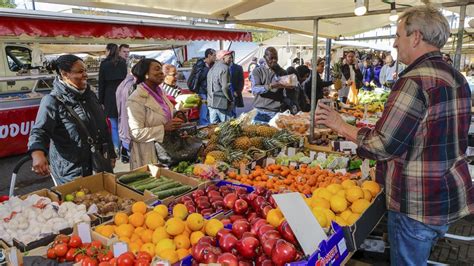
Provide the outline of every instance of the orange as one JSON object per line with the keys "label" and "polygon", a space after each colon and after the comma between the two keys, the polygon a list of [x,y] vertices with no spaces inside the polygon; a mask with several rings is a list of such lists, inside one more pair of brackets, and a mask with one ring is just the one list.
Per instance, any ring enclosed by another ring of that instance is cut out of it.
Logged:
{"label": "orange", "polygon": [[120,236],[119,241],[124,242],[128,244],[130,243],[130,239],[127,237],[121,237]]}
{"label": "orange", "polygon": [[174,240],[175,244],[178,249],[182,248],[183,249],[188,249],[190,246],[190,241],[188,237],[184,235],[179,235],[174,238]]}
{"label": "orange", "polygon": [[134,253],[138,252],[139,250],[140,252],[140,247],[137,243],[133,242],[132,241],[129,245],[128,243],[129,250]]}
{"label": "orange", "polygon": [[103,236],[108,238],[112,237],[113,234],[115,230],[115,226],[111,225],[103,225],[99,232],[99,225],[96,230],[96,231]]}
{"label": "orange", "polygon": [[336,195],[332,197],[330,201],[331,208],[334,212],[339,213],[340,213],[347,209],[348,204],[347,203],[346,199],[340,196]]}
{"label": "orange", "polygon": [[369,201],[373,200],[372,199],[372,196],[371,192],[367,189],[364,188],[362,189],[364,194],[364,199],[365,199]]}
{"label": "orange", "polygon": [[133,233],[131,237],[130,236],[130,241],[132,242],[136,242],[135,241],[140,239],[140,235],[136,233]]}
{"label": "orange", "polygon": [[179,260],[181,260],[189,255],[190,253],[188,249],[177,249],[176,252],[178,256]]}
{"label": "orange", "polygon": [[141,233],[140,238],[143,242],[144,243],[151,243],[152,241],[152,236],[154,232],[153,230],[147,229],[145,230]]}
{"label": "orange", "polygon": [[370,203],[368,200],[364,199],[357,199],[351,206],[351,208],[352,212],[360,214],[364,212],[370,205]]}
{"label": "orange", "polygon": [[333,194],[335,194],[342,189],[343,189],[342,185],[338,184],[331,184],[325,188],[327,189],[327,190]]}
{"label": "orange", "polygon": [[313,198],[311,202],[311,208],[318,207],[329,209],[330,207],[330,202],[327,200],[323,198]]}
{"label": "orange", "polygon": [[224,226],[222,222],[214,218],[208,221],[205,228],[206,234],[209,236],[215,237],[217,233],[220,229],[224,228]]}
{"label": "orange", "polygon": [[166,232],[170,235],[175,236],[183,233],[185,229],[185,222],[183,222],[180,218],[176,218],[174,217],[167,220],[164,227],[165,227]]}
{"label": "orange", "polygon": [[278,227],[281,223],[284,218],[283,215],[279,209],[271,209],[268,213],[266,219],[269,224],[275,227]]}
{"label": "orange", "polygon": [[349,219],[348,218],[352,213],[350,209],[346,209],[346,210],[339,214],[339,216],[345,220]]}
{"label": "orange", "polygon": [[138,213],[133,213],[133,214],[129,216],[129,223],[134,226],[137,227],[141,227],[144,223],[144,215],[141,213],[140,213],[136,212]]}
{"label": "orange", "polygon": [[193,245],[198,244],[196,243],[200,240],[199,239],[205,236],[203,232],[199,231],[194,231],[196,232],[191,233],[190,238],[190,243]]}
{"label": "orange", "polygon": [[155,245],[156,244],[162,239],[168,238],[170,237],[168,233],[166,231],[164,227],[157,227],[159,228],[155,229],[152,235],[152,241]]}
{"label": "orange", "polygon": [[357,186],[351,186],[353,187],[349,187],[346,191],[346,200],[352,203],[359,199],[364,198],[364,194],[361,188]]}
{"label": "orange", "polygon": [[374,181],[368,180],[367,180],[362,183],[362,188],[366,189],[370,191],[372,195],[372,197],[374,197],[379,193],[381,189],[379,185],[379,184]]}
{"label": "orange", "polygon": [[143,227],[136,227],[134,231],[134,233],[138,234],[139,235],[146,229]]}
{"label": "orange", "polygon": [[151,243],[146,243],[141,246],[140,251],[146,252],[152,256],[153,258],[155,254],[155,246]]}
{"label": "orange", "polygon": [[198,213],[193,213],[189,215],[186,220],[187,227],[192,231],[196,231],[201,230],[201,229],[204,225],[204,219],[202,215]]}
{"label": "orange", "polygon": [[152,211],[154,212],[150,212],[146,218],[145,223],[148,228],[152,230],[154,230],[159,227],[164,225],[165,223],[164,219],[159,213]]}
{"label": "orange", "polygon": [[177,252],[174,250],[170,249],[166,249],[162,251],[161,250],[160,256],[159,254],[160,258],[170,261],[168,262],[171,264],[173,264],[179,261],[179,257]]}
{"label": "orange", "polygon": [[350,187],[355,186],[358,184],[353,180],[347,179],[349,180],[344,180],[341,184],[344,189],[346,189]]}
{"label": "orange", "polygon": [[132,206],[132,212],[135,213],[140,213],[144,215],[147,211],[147,207],[145,203],[142,201],[136,201]]}
{"label": "orange", "polygon": [[130,238],[134,231],[134,227],[132,225],[128,224],[122,224],[115,228],[115,233],[120,237],[125,237]]}
{"label": "orange", "polygon": [[115,225],[127,224],[128,222],[128,215],[126,213],[122,212],[117,212],[114,217],[114,221]]}

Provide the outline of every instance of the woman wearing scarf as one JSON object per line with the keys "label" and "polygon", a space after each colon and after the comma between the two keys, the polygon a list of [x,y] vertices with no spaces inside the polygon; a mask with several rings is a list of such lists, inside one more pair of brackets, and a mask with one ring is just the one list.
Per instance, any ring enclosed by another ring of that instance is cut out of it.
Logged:
{"label": "woman wearing scarf", "polygon": [[167,98],[165,93],[160,86],[163,82],[165,77],[162,68],[162,64],[156,60],[152,59],[142,59],[132,68],[132,73],[136,78],[137,88],[129,97],[127,103],[128,122],[130,131],[131,142],[130,145],[130,167],[133,169],[148,164],[158,162],[154,142],[162,142],[166,131],[173,131],[179,128],[182,120],[173,117],[174,108],[172,104]]}

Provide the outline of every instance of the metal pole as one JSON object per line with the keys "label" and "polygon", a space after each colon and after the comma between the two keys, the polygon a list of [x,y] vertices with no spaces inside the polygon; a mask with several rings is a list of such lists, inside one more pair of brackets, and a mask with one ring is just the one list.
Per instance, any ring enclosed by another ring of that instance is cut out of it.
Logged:
{"label": "metal pole", "polygon": [[326,52],[325,75],[325,81],[331,80],[330,79],[330,71],[331,53],[331,49],[332,39],[328,38],[327,40],[326,38]]}
{"label": "metal pole", "polygon": [[35,0],[32,0],[32,6],[33,10],[36,10],[35,5]]}
{"label": "metal pole", "polygon": [[458,70],[460,70],[461,55],[462,43],[463,41],[464,27],[466,12],[466,5],[462,5],[460,8],[460,18],[458,30],[457,39],[457,44],[455,56],[454,61],[454,67]]}
{"label": "metal pole", "polygon": [[313,26],[313,45],[312,68],[312,78],[311,97],[311,101],[310,124],[310,130],[309,143],[313,143],[314,139],[315,118],[316,102],[317,75],[318,75],[317,71],[317,67],[318,37],[318,24],[319,20],[315,18]]}

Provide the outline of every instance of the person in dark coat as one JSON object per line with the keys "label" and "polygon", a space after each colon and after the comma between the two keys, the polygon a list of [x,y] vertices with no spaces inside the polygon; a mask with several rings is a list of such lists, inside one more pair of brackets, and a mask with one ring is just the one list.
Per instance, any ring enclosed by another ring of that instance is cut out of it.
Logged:
{"label": "person in dark coat", "polygon": [[[58,76],[53,83],[53,89],[50,94],[42,98],[36,120],[30,134],[28,148],[33,160],[33,171],[41,176],[50,174],[47,155],[49,159],[52,175],[59,184],[66,183],[79,176],[87,176],[93,173],[93,167],[90,146],[87,142],[85,134],[81,134],[77,123],[64,106],[65,103],[75,111],[89,130],[95,147],[111,160],[111,164],[114,165],[116,156],[108,129],[104,112],[96,96],[87,83],[87,73],[85,64],[79,57],[72,55],[62,55],[56,61],[56,70]],[[63,100],[64,104],[59,101],[57,97]]]}
{"label": "person in dark coat", "polygon": [[[318,58],[317,63],[317,69],[316,67],[317,77],[316,98],[316,106],[319,99],[321,99],[324,97],[323,90],[324,92],[324,87],[328,87],[334,83],[331,81],[323,81],[320,76],[323,73],[325,64],[325,60],[322,58]],[[305,94],[306,92],[307,97],[311,100],[312,76],[311,76],[303,83]],[[307,106],[305,110],[309,111]],[[310,109],[310,104],[309,107]]]}
{"label": "person in dark coat", "polygon": [[234,98],[234,107],[232,111],[232,116],[236,118],[236,109],[237,107],[241,108],[244,107],[244,103],[242,93],[244,86],[244,75],[242,66],[234,62],[235,58],[235,51],[232,51],[231,63],[229,67],[230,75],[230,81],[231,91]]}
{"label": "person in dark coat", "polygon": [[118,47],[116,44],[109,43],[106,48],[107,55],[104,61],[101,62],[99,70],[99,81],[98,85],[99,95],[99,102],[103,105],[106,115],[110,122],[111,126],[112,139],[116,150],[118,151],[120,147],[120,141],[118,131],[118,114],[116,100],[116,92],[117,88],[127,75],[127,65],[125,60],[119,56]]}

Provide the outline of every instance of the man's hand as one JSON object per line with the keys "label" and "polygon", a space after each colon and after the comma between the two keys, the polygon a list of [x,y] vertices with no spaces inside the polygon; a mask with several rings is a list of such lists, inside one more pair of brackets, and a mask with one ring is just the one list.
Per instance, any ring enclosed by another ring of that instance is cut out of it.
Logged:
{"label": "man's hand", "polygon": [[392,77],[394,81],[395,80],[398,78],[398,74],[396,73],[397,72],[393,73]]}
{"label": "man's hand", "polygon": [[353,82],[352,80],[347,80],[346,83],[347,86],[351,86]]}
{"label": "man's hand", "polygon": [[318,103],[318,107],[315,114],[315,123],[324,125],[330,128],[339,133],[342,133],[343,129],[345,123],[341,116],[335,110],[323,103]]}
{"label": "man's hand", "polygon": [[174,131],[180,128],[180,127],[183,122],[184,121],[179,118],[173,118],[173,119],[168,122],[168,123],[164,125],[165,131]]}
{"label": "man's hand", "polygon": [[48,161],[46,157],[44,152],[40,150],[35,150],[37,151],[33,151],[31,155],[33,160],[32,165],[32,171],[33,171],[37,174],[43,176],[47,176],[50,174]]}

